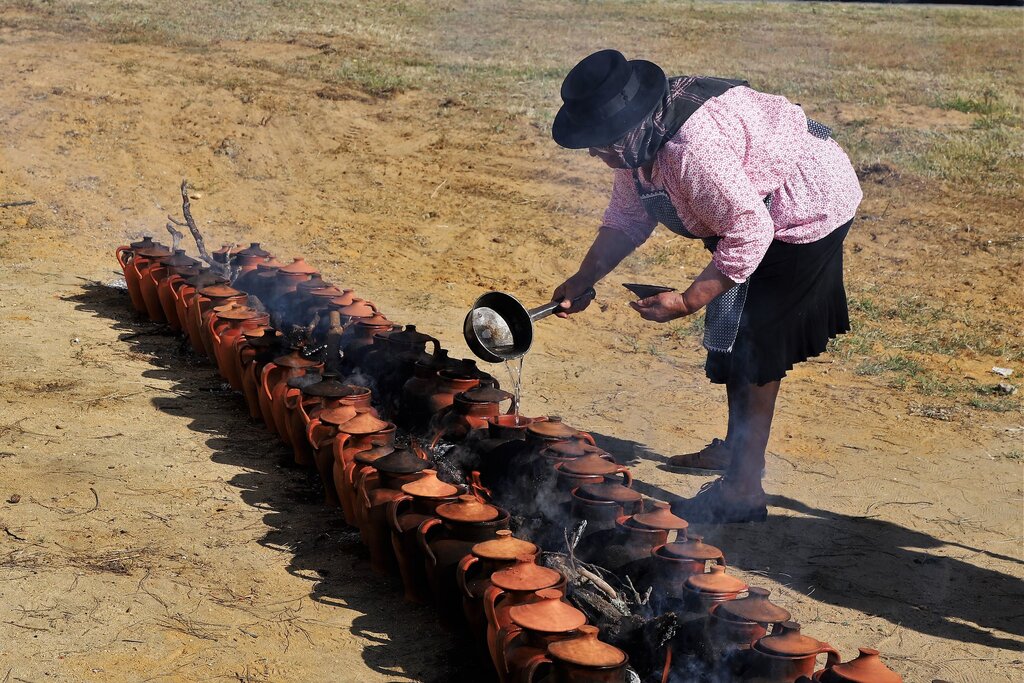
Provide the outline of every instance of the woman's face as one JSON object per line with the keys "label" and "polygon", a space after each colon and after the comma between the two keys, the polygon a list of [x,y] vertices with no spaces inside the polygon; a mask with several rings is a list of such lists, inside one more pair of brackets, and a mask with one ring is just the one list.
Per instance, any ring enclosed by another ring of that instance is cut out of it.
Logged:
{"label": "woman's face", "polygon": [[590,147],[588,150],[590,156],[600,158],[608,167],[615,169],[624,168],[626,167],[621,161],[619,156],[606,147]]}

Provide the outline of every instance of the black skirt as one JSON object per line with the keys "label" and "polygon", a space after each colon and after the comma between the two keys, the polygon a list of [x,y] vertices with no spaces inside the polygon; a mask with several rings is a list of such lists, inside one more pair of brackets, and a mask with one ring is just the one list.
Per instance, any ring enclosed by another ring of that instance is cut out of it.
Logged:
{"label": "black skirt", "polygon": [[782,379],[794,365],[825,351],[828,340],[851,329],[843,278],[843,244],[853,219],[818,241],[804,244],[791,244],[776,240],[772,242],[763,259],[749,279],[750,285],[732,353],[709,351],[705,367],[707,377],[714,383],[723,384],[737,382],[761,385]]}

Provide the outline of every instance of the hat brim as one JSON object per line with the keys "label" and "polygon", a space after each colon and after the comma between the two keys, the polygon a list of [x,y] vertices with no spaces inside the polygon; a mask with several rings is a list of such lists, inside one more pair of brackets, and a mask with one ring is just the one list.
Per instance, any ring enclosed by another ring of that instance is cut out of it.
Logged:
{"label": "hat brim", "polygon": [[552,137],[557,144],[565,148],[574,149],[605,146],[615,142],[649,115],[664,95],[668,80],[664,72],[657,64],[644,60],[631,60],[629,63],[640,83],[639,93],[622,111],[594,126],[582,126],[571,121],[564,105],[557,112],[552,125]]}

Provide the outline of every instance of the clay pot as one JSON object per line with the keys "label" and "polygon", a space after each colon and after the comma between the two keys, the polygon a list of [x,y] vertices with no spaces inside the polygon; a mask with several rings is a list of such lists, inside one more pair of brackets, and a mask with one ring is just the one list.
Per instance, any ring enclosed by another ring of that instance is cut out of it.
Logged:
{"label": "clay pot", "polygon": [[209,319],[207,333],[211,341],[213,357],[216,361],[220,374],[234,390],[242,391],[242,380],[237,353],[236,344],[245,330],[252,330],[269,324],[269,315],[256,311],[244,306],[235,306],[221,312],[215,312]]}
{"label": "clay pot", "polygon": [[132,306],[139,312],[145,312],[145,304],[142,298],[138,276],[138,271],[131,267],[131,263],[135,259],[137,251],[158,248],[167,249],[163,245],[153,240],[151,236],[145,235],[141,240],[117,247],[115,251],[115,256],[124,274],[127,288]]}
{"label": "clay pot", "polygon": [[573,438],[568,440],[550,442],[541,449],[539,454],[553,466],[558,463],[573,460],[586,455],[595,454],[605,457],[612,457],[607,452],[581,438]]}
{"label": "clay pot", "polygon": [[377,339],[377,334],[389,332],[394,328],[394,324],[382,314],[375,313],[369,317],[355,319],[348,328],[347,337],[342,343],[343,353],[343,362],[349,371],[362,370],[362,362]]}
{"label": "clay pot", "polygon": [[454,401],[456,395],[476,387],[480,384],[480,379],[454,369],[447,369],[438,372],[433,392],[427,400],[427,408],[431,416],[436,415],[446,408],[450,407]]}
{"label": "clay pot", "polygon": [[369,412],[378,418],[377,411],[370,406],[372,393],[368,388],[339,382],[336,374],[324,372],[317,381],[309,382],[295,389],[289,389],[284,398],[289,420],[289,428],[295,461],[300,464],[313,463],[315,459],[315,448],[310,437],[309,428],[310,423],[322,410],[350,406],[360,412]]}
{"label": "clay pot", "polygon": [[225,287],[228,283],[225,278],[211,270],[207,269],[190,276],[183,276],[183,282],[172,276],[168,284],[175,297],[176,312],[183,331],[194,351],[202,356],[205,352],[199,339],[200,332],[199,325],[201,318],[199,311],[201,300],[209,300],[199,295],[199,290],[217,285]]}
{"label": "clay pot", "polygon": [[[489,418],[498,417],[501,412],[500,406],[501,402],[514,399],[512,394],[495,388],[478,386],[467,391],[456,394],[451,404],[441,410],[435,415],[436,429],[431,445],[436,445],[443,437],[451,441],[462,441],[474,431],[481,431],[487,428]],[[513,407],[510,402],[509,411]]]}
{"label": "clay pot", "polygon": [[741,580],[728,574],[724,564],[711,565],[707,573],[692,574],[684,580],[682,594],[686,611],[697,616],[707,616],[711,609],[717,604],[736,599],[748,589],[747,585]]}
{"label": "clay pot", "polygon": [[[703,537],[695,535],[682,542],[668,543],[654,547],[651,552],[653,561],[652,586],[655,592],[672,599],[682,599],[685,593],[684,588],[690,576],[705,574],[709,560],[725,567],[724,557],[718,548],[703,543]],[[710,604],[695,606],[694,611],[706,612]],[[745,590],[745,586],[739,590]]]}
{"label": "clay pot", "polygon": [[427,461],[411,450],[402,449],[380,458],[361,470],[356,485],[358,502],[357,521],[364,542],[370,551],[371,566],[378,574],[388,574],[397,570],[398,566],[391,541],[391,530],[388,523],[388,510],[391,502],[410,495],[402,490],[403,486],[415,483],[425,475],[428,479],[423,486],[413,489],[428,493],[440,493],[446,491],[450,500],[459,490],[437,479],[436,470],[424,475],[429,465]]}
{"label": "clay pot", "polygon": [[712,660],[732,658],[736,653],[749,649],[754,641],[766,635],[769,628],[790,620],[791,616],[788,611],[772,603],[768,598],[770,591],[765,589],[753,587],[748,589],[747,597],[717,603],[710,608],[705,634],[705,647]]}
{"label": "clay pot", "polygon": [[412,377],[408,379],[402,388],[396,413],[396,422],[410,431],[419,432],[426,430],[432,414],[429,409],[429,397],[433,394],[438,373],[449,366],[448,351],[439,347],[433,355],[422,357],[414,363]]}
{"label": "clay pot", "polygon": [[437,517],[423,521],[417,530],[417,540],[425,558],[424,564],[433,601],[446,625],[452,626],[462,617],[461,596],[456,580],[457,569],[460,561],[469,554],[475,544],[494,538],[497,530],[508,528],[509,518],[508,512],[480,501],[474,495],[461,495],[456,502],[443,504],[435,508]]}
{"label": "clay pot", "polygon": [[902,683],[902,677],[888,668],[881,660],[878,650],[867,648],[860,648],[858,657],[846,663],[837,663],[815,673],[812,680],[822,683]]}
{"label": "clay pot", "polygon": [[194,350],[201,355],[215,360],[212,341],[209,337],[207,327],[210,319],[215,313],[215,308],[233,305],[245,305],[248,295],[227,285],[216,284],[198,289],[195,303],[191,306],[192,318],[187,322],[191,342]]}
{"label": "clay pot", "polygon": [[538,420],[527,428],[526,439],[533,453],[537,454],[556,443],[574,440],[580,440],[585,442],[596,449],[596,443],[591,435],[565,424],[559,416],[549,416],[543,419]]}
{"label": "clay pot", "polygon": [[276,358],[262,369],[260,400],[264,402],[272,418],[273,432],[277,434],[286,445],[292,445],[288,429],[286,408],[284,400],[284,396],[289,389],[288,380],[303,376],[308,372],[320,369],[323,365],[317,361],[303,357],[296,348],[291,353]]}
{"label": "clay pot", "polygon": [[503,629],[499,636],[500,647],[503,653],[503,669],[499,669],[499,675],[503,680],[527,683],[535,680],[537,670],[547,659],[548,646],[579,635],[578,631],[586,622],[586,617],[582,612],[566,602],[561,592],[553,589],[545,589],[537,592],[537,600],[510,608],[509,616],[513,626]]}
{"label": "clay pot", "polygon": [[277,272],[283,264],[272,257],[257,264],[255,270],[244,274],[236,280],[234,284],[237,289],[242,289],[252,296],[257,297],[265,306],[269,301],[270,294],[277,276]]}
{"label": "clay pot", "polygon": [[[578,635],[551,643],[547,648],[547,658],[552,670],[551,676],[545,679],[545,683],[625,683],[628,657],[623,651],[598,639],[599,629],[594,625],[586,624],[578,628]],[[537,664],[524,680],[533,681],[537,671],[542,671]]]}
{"label": "clay pot", "polygon": [[[363,412],[338,427],[336,434],[332,440],[331,455],[331,475],[336,493],[348,523],[358,527],[358,509],[356,505],[356,464],[354,459],[357,453],[379,446],[394,446],[396,426],[392,423],[381,420],[368,412]],[[317,466],[323,478],[326,463],[321,460],[322,447],[317,457]],[[320,420],[324,419],[326,411],[320,413]]]}
{"label": "clay pot", "polygon": [[389,502],[388,513],[392,545],[403,583],[406,600],[417,603],[426,602],[429,598],[429,589],[422,551],[417,543],[417,532],[421,522],[434,517],[437,506],[455,501],[464,492],[464,488],[439,480],[434,470],[424,470],[422,479],[402,487],[402,495]]}
{"label": "clay pot", "polygon": [[377,389],[383,405],[388,407],[389,412],[397,412],[398,403],[403,386],[413,376],[416,363],[426,355],[428,346],[433,345],[431,358],[440,350],[440,343],[436,338],[418,331],[415,325],[409,325],[404,328],[382,333],[375,335],[375,342],[362,359],[360,366],[361,370],[377,378]]}
{"label": "clay pot", "polygon": [[[570,492],[574,489],[589,484],[598,484],[608,481],[612,481],[616,475],[622,474],[622,485],[628,488],[632,486],[632,475],[628,468],[595,453],[591,453],[573,460],[557,463],[554,468],[556,475],[556,486],[559,490]],[[531,429],[538,425],[531,425]]]}
{"label": "clay pot", "polygon": [[483,603],[484,595],[492,586],[490,579],[493,573],[513,566],[523,557],[536,557],[540,550],[535,544],[514,537],[510,530],[497,530],[495,539],[476,544],[460,563],[457,570],[456,581],[462,593],[463,613],[481,652],[486,654],[489,648],[487,637],[488,618]]}
{"label": "clay pot", "polygon": [[575,520],[587,520],[587,531],[592,533],[598,529],[614,529],[616,520],[624,514],[631,514],[642,509],[643,497],[638,492],[614,482],[608,483],[603,482],[598,484],[589,484],[573,489],[570,496],[572,514]]}
{"label": "clay pot", "polygon": [[252,242],[249,247],[244,248],[236,253],[232,263],[239,273],[235,278],[239,278],[250,272],[255,272],[260,264],[273,257],[269,252],[263,250],[258,242]]}
{"label": "clay pot", "polygon": [[[186,276],[194,275],[200,272],[200,262],[185,255],[184,250],[178,249],[171,256],[163,261],[163,265],[166,270],[166,275],[156,281],[156,287],[157,297],[168,325],[174,332],[179,332],[183,329],[181,320],[178,315],[176,303],[176,295],[173,285],[183,284]],[[150,274],[154,278],[152,270]]]}
{"label": "clay pot", "polygon": [[826,667],[831,667],[841,662],[838,651],[830,645],[801,634],[799,623],[787,621],[780,624],[778,628],[770,635],[759,638],[744,655],[739,666],[739,680],[751,683],[792,683],[801,676],[809,676],[813,674],[817,654],[827,654]]}
{"label": "clay pot", "polygon": [[137,274],[140,292],[144,305],[144,312],[153,322],[167,322],[159,299],[158,286],[160,281],[167,276],[167,270],[163,263],[172,256],[171,252],[163,247],[154,247],[147,249],[140,249],[135,252],[136,257],[132,261],[131,268]]}
{"label": "clay pot", "polygon": [[278,331],[268,327],[244,331],[236,345],[236,351],[242,379],[242,392],[248,406],[250,417],[255,420],[264,419],[260,402],[260,383],[263,367],[284,352],[284,340]]}

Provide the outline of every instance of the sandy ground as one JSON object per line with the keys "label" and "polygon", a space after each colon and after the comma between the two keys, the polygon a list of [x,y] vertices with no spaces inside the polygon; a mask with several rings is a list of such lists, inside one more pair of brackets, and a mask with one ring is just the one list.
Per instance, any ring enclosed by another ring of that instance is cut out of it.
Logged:
{"label": "sandy ground", "polygon": [[[374,299],[393,319],[429,330],[457,353],[466,353],[459,331],[466,305],[484,288],[503,288],[539,302],[573,268],[605,202],[606,175],[594,164],[553,149],[540,130],[513,125],[498,139],[444,93],[414,91],[380,103],[354,92],[318,96],[315,84],[272,74],[256,100],[216,85],[212,76],[237,69],[241,59],[314,50],[299,44],[224,44],[207,54],[150,46],[113,45],[2,31],[0,201],[28,198],[35,206],[0,209],[0,551],[0,681],[238,680],[269,681],[473,680],[456,643],[425,610],[402,603],[394,581],[372,576],[363,551],[337,515],[320,507],[315,487],[303,473],[279,467],[279,447],[246,419],[239,400],[183,352],[176,338],[130,314],[126,293],[104,285],[115,279],[113,248],[146,230],[160,234],[166,213],[177,213],[176,184],[187,176],[201,195],[192,208],[210,240],[259,240],[278,255],[304,254],[330,278]],[[811,634],[852,656],[859,645],[878,648],[907,681],[1020,681],[1023,674],[1021,468],[1018,455],[1024,429],[1021,411],[937,413],[916,397],[825,356],[796,370],[784,384],[767,466],[772,518],[764,525],[706,530],[746,578],[769,588]],[[635,467],[640,491],[656,498],[691,494],[706,480],[660,469],[665,456],[699,446],[724,431],[724,398],[704,380],[698,336],[666,334],[636,321],[616,283],[633,280],[675,281],[699,267],[701,251],[659,234],[651,250],[678,249],[683,265],[635,257],[600,290],[599,304],[578,319],[545,323],[526,365],[524,412],[562,415]],[[938,258],[953,296],[966,302],[1011,297],[1000,283],[1019,276],[1020,254],[994,246],[960,262],[960,232],[926,242],[906,227],[955,225],[965,210],[954,201],[892,202],[897,191],[883,178],[865,180],[864,219],[850,236],[849,268],[887,286],[926,289]],[[1019,203],[974,207],[971,222],[995,233],[1019,222]],[[955,371],[990,383],[991,357],[964,356]]]}

